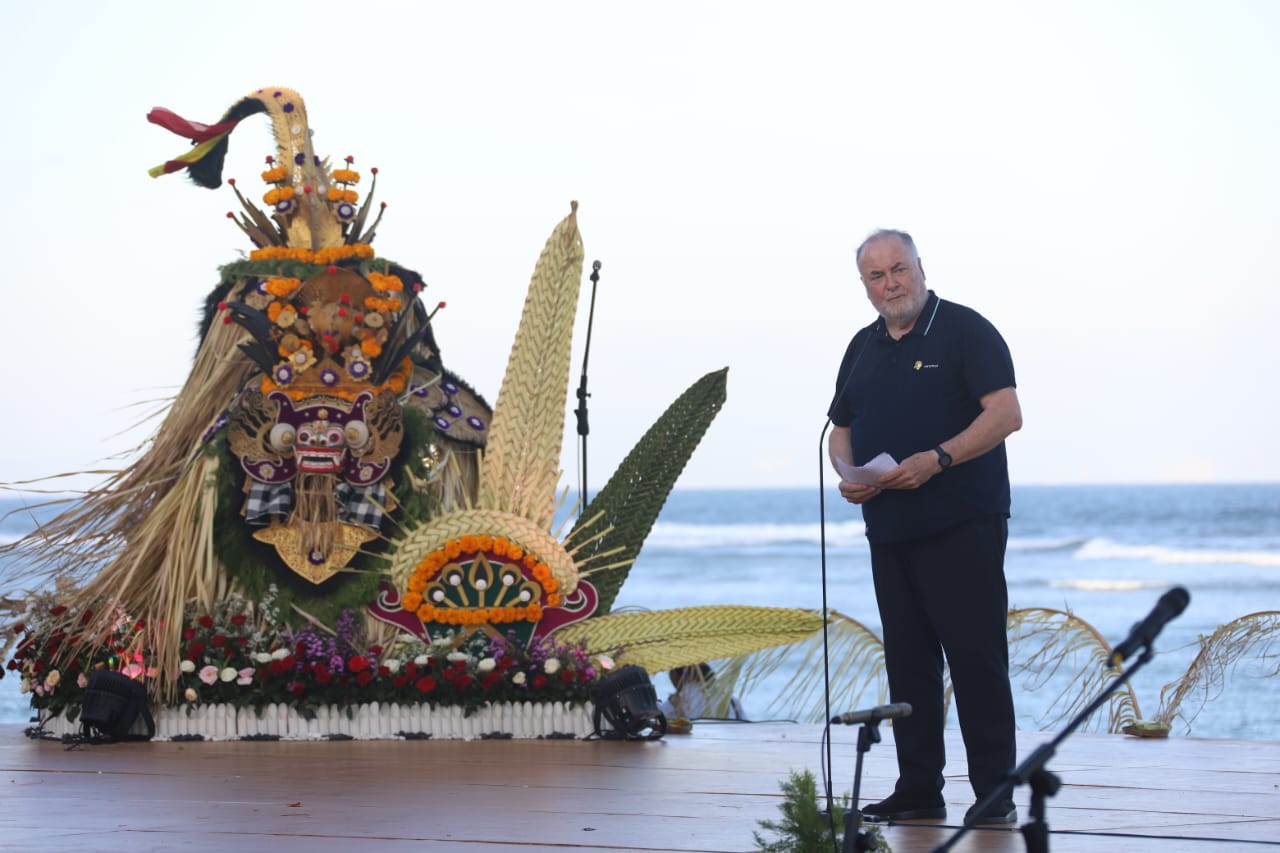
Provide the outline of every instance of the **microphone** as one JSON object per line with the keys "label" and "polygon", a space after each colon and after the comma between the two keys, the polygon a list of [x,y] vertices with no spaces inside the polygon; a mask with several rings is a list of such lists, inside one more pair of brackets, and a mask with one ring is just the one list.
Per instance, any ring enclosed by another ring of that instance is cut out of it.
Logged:
{"label": "microphone", "polygon": [[1189,602],[1190,594],[1185,588],[1178,586],[1170,590],[1163,595],[1146,618],[1132,627],[1129,636],[1114,649],[1107,664],[1113,669],[1140,649],[1147,648],[1167,623],[1181,614]]}
{"label": "microphone", "polygon": [[877,723],[883,720],[889,720],[907,717],[911,715],[913,709],[909,703],[904,702],[877,706],[870,709],[849,712],[831,717],[830,722],[851,725],[863,723]]}

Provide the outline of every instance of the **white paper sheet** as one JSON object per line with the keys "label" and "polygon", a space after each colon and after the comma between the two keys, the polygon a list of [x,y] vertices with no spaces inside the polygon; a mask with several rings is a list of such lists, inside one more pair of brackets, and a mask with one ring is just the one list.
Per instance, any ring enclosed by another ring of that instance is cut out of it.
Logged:
{"label": "white paper sheet", "polygon": [[882,452],[863,466],[852,466],[839,459],[836,460],[836,467],[843,481],[872,485],[876,485],[879,476],[895,468],[899,464],[889,454]]}

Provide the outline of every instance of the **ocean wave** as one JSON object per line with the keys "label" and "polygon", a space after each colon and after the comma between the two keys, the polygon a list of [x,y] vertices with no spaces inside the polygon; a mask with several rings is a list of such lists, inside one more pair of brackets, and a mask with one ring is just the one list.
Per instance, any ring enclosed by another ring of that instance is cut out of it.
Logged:
{"label": "ocean wave", "polygon": [[1045,537],[1041,538],[1029,537],[1010,537],[1006,550],[1022,552],[1037,552],[1070,551],[1079,548],[1089,540],[1081,537]]}
{"label": "ocean wave", "polygon": [[[702,549],[737,547],[759,548],[776,545],[793,545],[800,544],[817,545],[820,541],[820,527],[817,523],[797,524],[732,524],[712,525],[657,522],[645,542],[645,548]],[[839,547],[865,545],[865,527],[860,520],[826,525],[825,535],[828,546]]]}
{"label": "ocean wave", "polygon": [[1151,544],[1143,545],[1122,544],[1102,537],[1085,542],[1074,555],[1077,560],[1132,560],[1163,564],[1195,565],[1210,564],[1236,564],[1257,566],[1280,567],[1280,552],[1250,550],[1193,549]]}
{"label": "ocean wave", "polygon": [[1162,580],[1098,579],[1055,579],[1048,582],[1049,587],[1057,589],[1068,589],[1084,591],[1134,591],[1146,589],[1163,589],[1170,586],[1169,582]]}

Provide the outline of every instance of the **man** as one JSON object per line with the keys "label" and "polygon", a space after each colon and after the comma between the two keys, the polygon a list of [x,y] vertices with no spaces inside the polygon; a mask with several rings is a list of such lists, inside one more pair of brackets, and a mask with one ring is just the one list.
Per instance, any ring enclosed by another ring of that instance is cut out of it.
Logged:
{"label": "man", "polygon": [[[943,658],[949,666],[973,790],[979,802],[1005,779],[1016,762],[1015,721],[1008,671],[1007,592],[1003,568],[1010,494],[1004,439],[1022,425],[1010,352],[996,329],[974,310],[940,299],[926,287],[924,270],[911,236],[901,231],[876,231],[857,249],[856,261],[867,296],[881,317],[853,337],[841,365],[829,414],[833,425],[828,448],[833,462],[862,466],[884,451],[898,463],[869,484],[841,480],[840,492],[849,502],[862,506],[884,639],[886,669],[892,702],[910,702],[914,713],[893,723],[899,775],[893,795],[861,810],[868,820],[944,819]],[[1015,805],[1006,797],[978,815],[976,802],[967,815],[980,823],[1014,823]]]}

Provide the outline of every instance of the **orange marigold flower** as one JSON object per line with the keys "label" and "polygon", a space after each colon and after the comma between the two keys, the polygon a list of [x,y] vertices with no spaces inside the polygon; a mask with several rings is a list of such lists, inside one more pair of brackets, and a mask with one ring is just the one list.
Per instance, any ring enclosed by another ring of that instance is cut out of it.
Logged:
{"label": "orange marigold flower", "polygon": [[558,589],[558,581],[553,577],[548,577],[547,579],[541,582],[541,584],[544,590],[549,593],[555,593]]}
{"label": "orange marigold flower", "polygon": [[[420,593],[425,590],[427,584],[427,580],[422,574],[415,572],[409,579],[407,583],[407,588],[414,593]],[[406,608],[416,610],[416,607]]]}
{"label": "orange marigold flower", "polygon": [[278,183],[286,179],[287,175],[284,167],[277,167],[267,170],[261,173],[262,181],[269,183]]}
{"label": "orange marigold flower", "polygon": [[382,348],[380,344],[372,338],[366,338],[360,342],[360,347],[363,354],[370,358],[376,358],[381,354]]}
{"label": "orange marigold flower", "polygon": [[421,607],[423,599],[421,595],[416,591],[407,593],[402,600],[402,606],[405,611],[415,612]]}
{"label": "orange marigold flower", "polygon": [[435,608],[428,604],[423,604],[417,609],[416,614],[421,621],[426,622],[436,621],[433,615]]}
{"label": "orange marigold flower", "polygon": [[487,534],[483,534],[478,537],[479,543],[479,549],[492,552],[494,549],[494,537]]}
{"label": "orange marigold flower", "polygon": [[537,560],[535,556],[531,554],[526,554],[523,560],[523,564],[526,569],[530,571],[534,570],[537,564]]}
{"label": "orange marigold flower", "polygon": [[551,593],[546,598],[546,604],[550,607],[558,607],[561,603],[561,599],[560,595],[556,593]]}
{"label": "orange marigold flower", "polygon": [[343,183],[358,183],[360,179],[360,174],[354,170],[346,169],[334,169],[331,174],[334,180]]}
{"label": "orange marigold flower", "polygon": [[[276,323],[284,306],[281,303],[272,301],[267,307],[267,314],[269,319],[272,323]],[[280,355],[285,356],[290,354],[282,351]]]}

